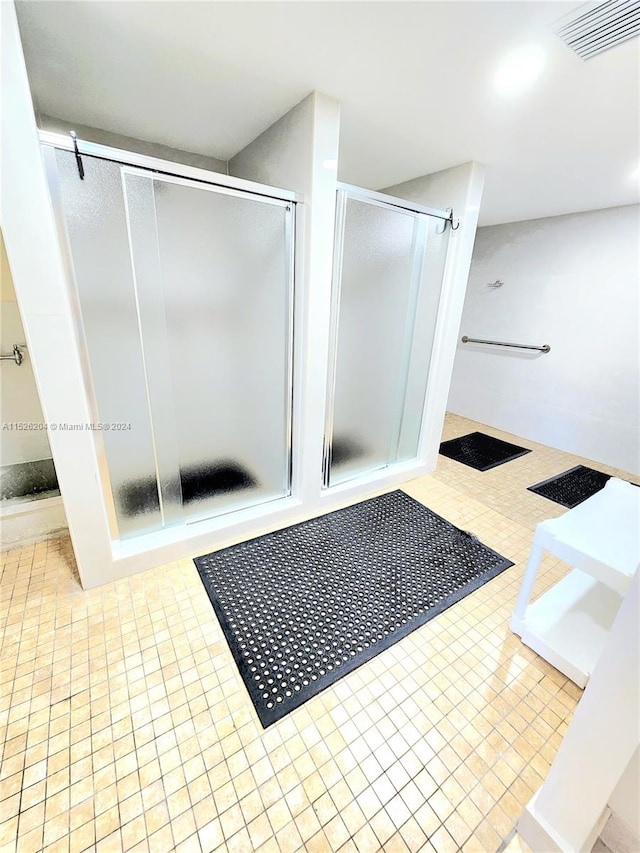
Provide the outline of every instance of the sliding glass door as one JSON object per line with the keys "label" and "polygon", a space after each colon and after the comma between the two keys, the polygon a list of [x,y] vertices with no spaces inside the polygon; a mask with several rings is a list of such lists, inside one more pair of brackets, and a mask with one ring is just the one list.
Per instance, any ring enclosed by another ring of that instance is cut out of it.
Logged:
{"label": "sliding glass door", "polygon": [[138,170],[124,169],[123,174],[135,284],[147,377],[149,405],[156,443],[158,481],[165,518],[207,516],[246,503],[269,500],[288,492],[291,391],[290,365],[291,311],[290,275],[291,206],[283,201],[254,197],[174,179],[150,176]]}
{"label": "sliding glass door", "polygon": [[326,487],[393,464],[417,457],[432,347],[449,234],[444,220],[399,206],[374,194],[348,189],[338,191],[337,205],[332,314],[333,334],[333,359],[326,420],[324,480]]}
{"label": "sliding glass door", "polygon": [[101,435],[119,535],[125,537],[185,521],[190,522],[282,497],[290,492],[291,442],[293,276],[293,202],[162,174],[93,157],[84,157],[85,179],[80,182],[73,153],[55,150],[55,167],[97,411],[100,420],[115,425]]}

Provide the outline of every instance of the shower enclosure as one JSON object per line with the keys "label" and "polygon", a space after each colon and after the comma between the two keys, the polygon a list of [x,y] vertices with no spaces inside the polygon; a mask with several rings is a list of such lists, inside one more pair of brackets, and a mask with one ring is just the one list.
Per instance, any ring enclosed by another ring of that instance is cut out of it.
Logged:
{"label": "shower enclosure", "polygon": [[[191,125],[179,126],[169,110],[157,139],[120,141],[121,149],[69,135],[70,124],[54,116],[38,129],[13,4],[2,4],[2,92],[6,130],[3,136],[2,226],[28,348],[49,437],[81,584],[87,589],[291,525],[431,471],[436,456],[483,183],[483,165],[472,162],[413,178],[394,188],[395,199],[339,186],[340,103],[316,90],[230,155],[225,167],[203,152]],[[227,150],[218,131],[228,140],[243,138],[230,100],[210,127],[209,152]],[[331,300],[336,189],[343,193],[338,233],[340,253]],[[453,206],[462,226],[450,239],[452,215],[419,205]],[[112,131],[126,129],[114,106]],[[162,141],[180,145],[172,156]],[[147,153],[164,151],[172,161]],[[193,167],[195,161],[219,170]]]}
{"label": "shower enclosure", "polygon": [[193,180],[83,154],[84,180],[80,176],[74,153],[44,145],[43,150],[77,314],[77,324],[90,373],[95,423],[78,427],[95,429],[114,537],[122,539],[177,524],[196,521],[284,497],[291,489],[291,441],[295,194],[258,187],[251,191],[225,184],[225,176],[211,175],[211,180]]}
{"label": "shower enclosure", "polygon": [[325,488],[418,457],[427,385],[449,236],[448,211],[432,210],[389,196],[342,184],[337,191],[333,286],[331,364],[325,426],[324,481]]}
{"label": "shower enclosure", "polygon": [[[382,473],[416,470],[424,461],[424,419],[450,232],[451,213],[352,186],[337,184],[332,287],[327,343],[325,416],[310,426],[325,443],[315,482],[298,486],[304,428],[294,417],[294,398],[306,406],[305,363],[294,373],[294,306],[296,193],[97,146],[79,156],[66,144],[44,138],[42,149],[70,291],[93,423],[61,425],[65,429],[92,429],[101,474],[100,478],[114,543],[227,515],[220,528],[249,516],[256,519],[282,507],[319,508],[337,485],[362,490]],[[296,353],[310,346],[301,325]],[[319,349],[311,356],[318,365]]]}

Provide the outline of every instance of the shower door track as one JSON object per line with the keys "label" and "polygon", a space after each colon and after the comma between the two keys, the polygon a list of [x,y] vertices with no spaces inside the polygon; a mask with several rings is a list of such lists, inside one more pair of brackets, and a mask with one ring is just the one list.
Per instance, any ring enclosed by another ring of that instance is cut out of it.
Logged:
{"label": "shower door track", "polygon": [[393,207],[413,213],[423,214],[450,222],[452,219],[452,208],[444,209],[434,208],[410,201],[384,193],[367,189],[344,183],[337,182],[337,190],[342,191],[351,197],[358,199],[363,199],[370,203],[376,203],[386,207]]}
{"label": "shower door track", "polygon": [[[303,202],[302,194],[280,188],[270,186],[208,170],[108,146],[78,139],[77,143],[78,151],[81,157],[94,157],[119,163],[126,166],[134,166],[173,177],[184,178],[213,185],[224,189],[233,190],[288,202]],[[40,144],[71,152],[75,150],[74,141],[70,135],[47,131],[39,131]]]}

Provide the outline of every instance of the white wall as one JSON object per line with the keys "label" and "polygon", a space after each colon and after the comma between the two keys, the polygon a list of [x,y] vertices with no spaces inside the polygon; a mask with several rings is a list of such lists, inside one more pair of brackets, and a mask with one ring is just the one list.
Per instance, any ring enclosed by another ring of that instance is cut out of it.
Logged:
{"label": "white wall", "polygon": [[[44,424],[44,419],[37,392],[29,351],[23,348],[24,361],[19,367],[12,361],[0,361],[0,413],[2,424],[22,423]],[[14,344],[25,344],[25,335],[17,303],[3,237],[0,230],[0,351],[4,354],[10,354]],[[45,430],[0,429],[0,462],[2,466],[51,458],[48,435]]]}
{"label": "white wall", "polygon": [[[640,596],[640,572],[636,572],[615,619],[604,647],[543,785],[525,808],[518,825],[518,832],[535,853],[589,853],[608,817],[608,805],[615,801],[620,792],[620,780],[625,778],[630,760],[637,754],[640,737],[640,698],[638,679],[640,668],[640,646],[638,642],[638,627]],[[634,808],[637,815],[637,799]]]}
{"label": "white wall", "polygon": [[79,141],[86,141],[148,156],[205,169],[227,175],[227,162],[220,159],[172,148],[161,144],[138,139],[46,115],[41,113],[37,117],[37,123],[40,130],[66,134],[73,130],[77,135]]}
{"label": "white wall", "polygon": [[[2,176],[0,191],[0,219],[19,306],[44,416],[48,422],[89,423],[92,419],[86,396],[84,381],[52,209],[41,158],[40,147],[14,6],[10,1],[0,4],[0,101],[2,105],[0,129],[0,168]],[[99,484],[99,467],[91,432],[50,431],[50,443],[81,579],[88,587],[108,580],[112,561],[106,510]]]}
{"label": "white wall", "polygon": [[[333,109],[336,135],[339,129],[339,103],[333,99],[313,92],[296,105],[233,157],[228,164],[229,174],[268,185],[280,187],[309,196],[313,188],[311,161],[313,154],[313,129],[316,109],[323,107]],[[334,162],[337,157],[338,141],[337,135],[331,146]],[[335,173],[332,188],[335,192]]]}
{"label": "white wall", "polygon": [[322,460],[330,310],[332,258],[340,119],[340,103],[329,96],[314,91],[267,129],[228,162],[231,175],[287,188],[303,194],[296,225],[297,256],[304,261],[296,268],[295,328],[303,333],[294,335],[294,479],[292,490],[311,511],[317,511],[323,498],[330,496],[322,493],[320,476]]}
{"label": "white wall", "polygon": [[[640,749],[637,748],[628,765],[623,775],[619,781],[609,801],[609,805],[613,814],[619,819],[636,839],[640,839]],[[640,842],[637,842],[637,847],[640,847]],[[612,851],[617,848],[611,847]]]}
{"label": "white wall", "polygon": [[[461,327],[461,335],[521,343],[550,344],[550,354],[535,354],[459,343],[447,409],[481,422],[637,474],[639,470],[639,404],[638,283],[639,205],[628,206],[489,227],[478,228]],[[493,290],[486,285],[500,278],[505,285]]]}

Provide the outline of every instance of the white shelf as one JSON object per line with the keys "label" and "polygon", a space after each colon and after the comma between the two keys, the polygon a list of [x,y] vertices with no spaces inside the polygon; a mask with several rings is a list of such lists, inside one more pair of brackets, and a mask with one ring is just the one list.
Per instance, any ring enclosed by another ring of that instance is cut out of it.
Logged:
{"label": "white shelf", "polygon": [[562,516],[540,523],[536,531],[536,541],[551,553],[624,595],[630,584],[640,561],[640,488],[612,477],[603,489]]}
{"label": "white shelf", "polygon": [[518,624],[513,620],[512,629],[522,637],[522,641],[581,687],[585,686],[605,643],[621,602],[621,596],[609,587],[579,570],[575,569],[527,608],[523,620]]}
{"label": "white shelf", "polygon": [[[612,477],[602,490],[558,518],[538,523],[529,559],[510,626],[512,631],[521,636],[522,641],[581,687],[585,686],[607,641],[608,634],[640,561],[640,489],[627,482]],[[573,565],[573,571],[550,589],[533,604],[529,603],[544,550]]]}

